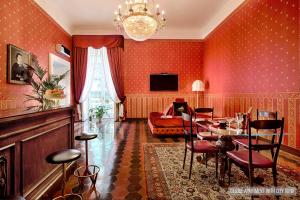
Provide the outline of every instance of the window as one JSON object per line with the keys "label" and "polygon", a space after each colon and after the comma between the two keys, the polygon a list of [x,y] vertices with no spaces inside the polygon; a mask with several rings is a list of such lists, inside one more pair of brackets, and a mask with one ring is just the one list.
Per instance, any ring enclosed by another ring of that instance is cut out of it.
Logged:
{"label": "window", "polygon": [[106,114],[102,117],[105,118],[114,118],[114,103],[111,99],[110,94],[106,85],[105,78],[105,76],[102,65],[103,65],[103,59],[100,57],[105,55],[107,60],[107,54],[102,52],[107,50],[104,48],[99,49],[88,49],[91,50],[91,51],[88,58],[89,60],[89,64],[94,66],[94,69],[92,81],[90,90],[88,94],[87,101],[87,110],[89,110],[98,106],[104,106],[108,109]]}

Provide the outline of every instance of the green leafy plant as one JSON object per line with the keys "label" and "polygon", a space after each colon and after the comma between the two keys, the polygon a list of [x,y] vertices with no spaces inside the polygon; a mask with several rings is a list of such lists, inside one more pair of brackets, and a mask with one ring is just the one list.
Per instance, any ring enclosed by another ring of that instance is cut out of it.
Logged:
{"label": "green leafy plant", "polygon": [[44,77],[47,73],[47,71],[42,68],[39,64],[36,56],[32,54],[32,66],[31,66],[34,70],[33,74],[34,73],[35,77],[32,78],[29,82],[33,89],[31,95],[25,94],[26,98],[27,98],[26,101],[36,101],[40,104],[35,106],[31,106],[27,109],[35,108],[42,109],[47,109],[51,108],[54,104],[55,102],[44,97],[46,91],[48,90],[59,89],[63,89],[59,84],[59,82],[65,78],[69,72],[70,71],[67,71],[61,75],[50,76],[46,78]]}
{"label": "green leafy plant", "polygon": [[101,120],[104,114],[106,114],[109,109],[110,108],[106,108],[106,106],[97,106],[97,107],[89,109],[89,120],[92,121],[92,119],[97,119]]}

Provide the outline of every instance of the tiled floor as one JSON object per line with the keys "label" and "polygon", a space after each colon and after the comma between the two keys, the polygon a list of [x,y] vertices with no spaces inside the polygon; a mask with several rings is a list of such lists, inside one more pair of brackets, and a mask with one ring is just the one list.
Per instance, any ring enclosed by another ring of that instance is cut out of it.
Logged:
{"label": "tiled floor", "polygon": [[[147,199],[146,184],[144,166],[143,143],[170,143],[183,142],[183,138],[154,138],[147,129],[147,120],[136,120],[120,123],[115,123],[111,120],[104,120],[103,123],[97,125],[86,123],[87,124],[79,123],[75,125],[75,134],[77,135],[83,133],[97,133],[99,137],[89,142],[89,164],[93,164],[100,167],[100,172],[96,186],[96,191],[91,191],[83,195],[85,199],[113,199],[117,200],[126,199],[130,200],[141,199]],[[279,163],[294,169],[300,170],[300,158],[291,155],[287,153],[281,152],[279,160]],[[77,185],[77,179],[72,175],[68,182],[67,189],[70,193],[70,189]],[[84,142],[78,143],[76,142],[76,147],[82,150],[82,155],[84,155],[85,150]],[[82,156],[79,162],[83,164],[85,158]]]}

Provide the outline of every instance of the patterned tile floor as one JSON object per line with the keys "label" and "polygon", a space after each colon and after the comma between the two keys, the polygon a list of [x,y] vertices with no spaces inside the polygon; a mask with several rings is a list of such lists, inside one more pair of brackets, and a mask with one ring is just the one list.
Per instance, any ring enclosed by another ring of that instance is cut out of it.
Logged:
{"label": "patterned tile floor", "polygon": [[[120,200],[124,199],[128,200],[143,199],[147,199],[146,183],[145,176],[144,165],[143,144],[148,143],[174,143],[183,142],[183,139],[179,137],[171,138],[164,137],[160,138],[156,138],[152,136],[148,129],[146,120],[131,120],[121,123],[116,123],[111,120],[103,120],[103,123],[97,125],[92,123],[77,123],[75,126],[75,135],[78,135],[82,133],[97,133],[99,137],[89,142],[89,164],[93,164],[100,167],[100,172],[96,186],[96,191],[91,191],[84,194],[84,199],[109,199]],[[282,152],[278,162],[294,169],[300,170],[300,158],[291,155],[287,153]],[[68,179],[67,188],[67,192],[70,192],[72,188],[76,186],[77,182],[76,177],[72,176]],[[76,147],[82,151],[82,155],[85,154],[85,147],[83,142],[76,142]],[[81,166],[84,162],[84,156],[79,161]]]}

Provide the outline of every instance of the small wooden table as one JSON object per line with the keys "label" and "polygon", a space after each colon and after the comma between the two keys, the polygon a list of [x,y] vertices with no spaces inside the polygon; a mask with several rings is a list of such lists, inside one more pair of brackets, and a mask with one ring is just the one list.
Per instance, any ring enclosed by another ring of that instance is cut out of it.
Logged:
{"label": "small wooden table", "polygon": [[[224,120],[226,118],[217,118],[219,119],[209,120],[205,119],[200,121],[196,120],[196,124],[202,128],[208,131],[219,135],[219,139],[216,143],[216,146],[219,147],[220,171],[219,181],[219,185],[223,186],[224,185],[225,173],[227,169],[227,160],[226,153],[227,151],[231,151],[235,149],[235,145],[233,142],[234,139],[241,138],[248,138],[247,130],[241,130],[237,131],[237,129],[233,128],[221,128],[215,123],[220,120]],[[252,132],[251,136],[255,137],[258,136],[268,136],[277,135],[277,133],[262,133],[264,132],[258,133],[256,130]],[[263,183],[263,178],[259,177],[256,177],[253,181],[259,184]],[[246,169],[242,169],[246,176],[248,176],[248,170]],[[197,137],[201,139],[198,133]]]}

